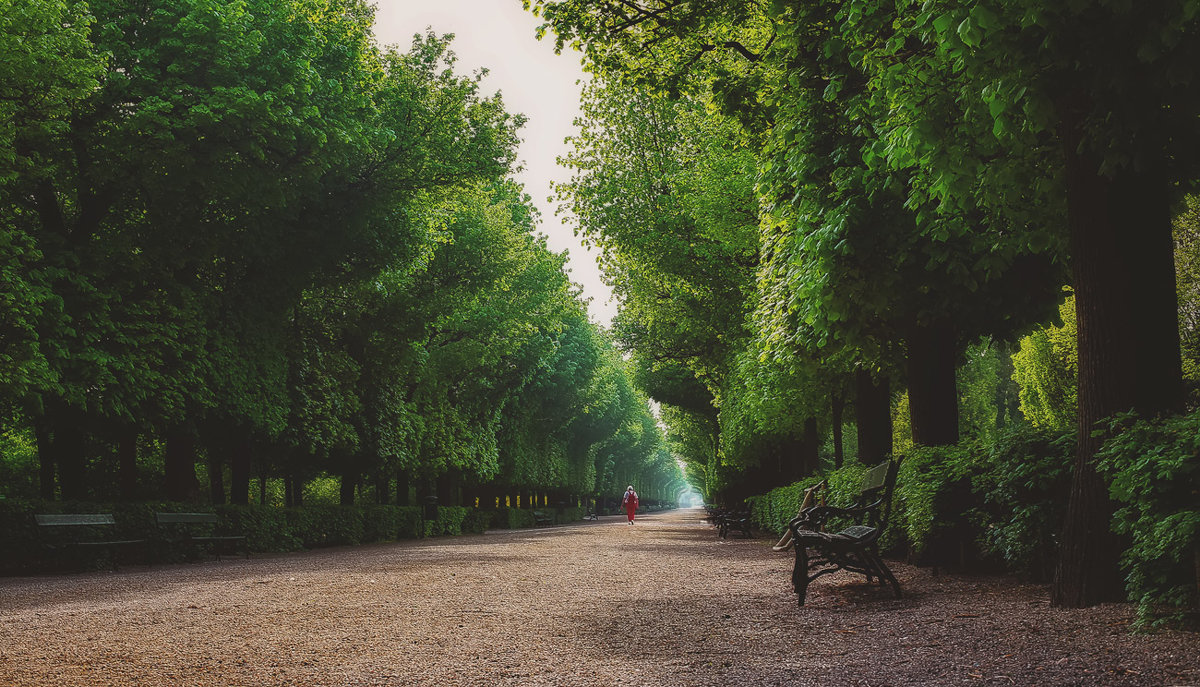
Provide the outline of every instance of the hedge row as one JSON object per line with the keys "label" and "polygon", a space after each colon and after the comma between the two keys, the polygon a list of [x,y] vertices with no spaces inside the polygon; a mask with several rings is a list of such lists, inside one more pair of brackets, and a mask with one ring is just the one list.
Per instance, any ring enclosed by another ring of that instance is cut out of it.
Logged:
{"label": "hedge row", "polygon": [[[1002,568],[1037,581],[1049,580],[1056,555],[1056,533],[1064,514],[1073,454],[1073,436],[1023,430],[1000,437],[995,443],[918,449],[902,459],[882,545],[890,554],[905,557],[915,563],[941,566]],[[846,505],[856,497],[866,467],[852,462],[841,469],[780,488],[749,500],[753,521],[763,529],[780,535],[796,512],[803,490],[823,478],[828,481],[827,502],[832,505]]]}
{"label": "hedge row", "polygon": [[[493,511],[451,506],[438,506],[436,519],[425,520],[421,507],[382,505],[312,505],[296,508],[227,505],[208,507],[166,502],[124,503],[0,500],[0,549],[7,553],[0,557],[0,572],[9,574],[44,570],[56,564],[53,559],[44,555],[46,544],[76,539],[144,539],[152,542],[155,562],[179,562],[197,554],[186,542],[184,534],[243,533],[252,552],[283,552],[331,546],[359,544],[431,536],[481,533],[491,527],[531,527],[534,523],[532,510],[504,509]],[[38,513],[113,513],[116,527],[70,528],[38,528],[33,517]],[[218,514],[218,525],[157,526],[154,512],[193,512],[201,510]],[[556,523],[582,519],[583,508],[567,508],[556,514]],[[96,559],[90,564],[102,566],[107,561]]]}
{"label": "hedge row", "polygon": [[[1059,434],[1019,428],[991,443],[917,449],[902,460],[883,545],[892,555],[906,556],[913,563],[1008,570],[1036,581],[1049,581],[1057,555],[1057,535],[1064,519],[1075,446],[1074,432]],[[1125,547],[1121,562],[1130,599],[1138,604],[1141,624],[1176,620],[1200,606],[1200,410],[1180,416],[1149,421],[1122,415],[1113,421],[1098,464],[1118,508],[1109,526]],[[823,477],[830,482],[829,504],[844,505],[856,495],[864,466],[853,464],[819,477],[812,477],[748,500],[757,526],[780,535],[796,512],[802,491]]]}

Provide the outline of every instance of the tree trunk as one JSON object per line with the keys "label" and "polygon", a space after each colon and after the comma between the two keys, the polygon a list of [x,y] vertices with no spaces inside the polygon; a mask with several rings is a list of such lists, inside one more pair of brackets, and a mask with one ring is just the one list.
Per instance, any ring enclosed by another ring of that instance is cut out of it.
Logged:
{"label": "tree trunk", "polygon": [[164,454],[165,487],[167,499],[171,501],[184,502],[194,501],[200,492],[199,484],[195,472],[196,450],[196,440],[190,428],[180,427],[171,431],[167,436]]}
{"label": "tree trunk", "polygon": [[958,401],[955,375],[958,356],[955,331],[949,319],[918,325],[909,330],[906,342],[908,350],[907,365],[910,415],[913,443],[919,446],[953,445],[958,442]]}
{"label": "tree trunk", "polygon": [[303,506],[304,498],[303,494],[304,484],[304,480],[299,476],[293,473],[292,478],[292,505],[295,507],[299,507]]}
{"label": "tree trunk", "polygon": [[412,501],[411,494],[411,474],[404,470],[400,470],[397,475],[396,482],[396,489],[397,505],[402,506],[410,506]]}
{"label": "tree trunk", "polygon": [[1099,160],[1080,150],[1080,109],[1067,102],[1061,131],[1065,150],[1072,273],[1076,300],[1078,363],[1078,443],[1069,498],[1051,596],[1052,605],[1078,608],[1123,597],[1117,561],[1121,548],[1109,529],[1113,510],[1105,483],[1095,470],[1095,455],[1105,437],[1092,435],[1100,421],[1133,408],[1150,414],[1178,407],[1182,398],[1173,261],[1166,181],[1158,170],[1124,171],[1111,178],[1101,175]]}
{"label": "tree trunk", "polygon": [[805,477],[816,474],[818,468],[819,440],[816,418],[809,418],[804,421],[803,438],[800,444],[800,463],[801,472],[800,477]]}
{"label": "tree trunk", "polygon": [[209,446],[208,453],[208,470],[210,494],[210,500],[213,505],[222,505],[226,502],[224,482],[224,467],[219,451]]}
{"label": "tree trunk", "polygon": [[[249,488],[251,471],[252,449],[252,440],[244,434],[232,441],[230,457],[231,480],[230,491],[230,503],[237,505],[249,505]],[[262,483],[265,485],[265,478]]]}
{"label": "tree trunk", "polygon": [[855,381],[856,387],[855,414],[859,460],[866,465],[872,465],[884,461],[891,455],[893,447],[892,438],[891,406],[890,385],[886,379],[874,380],[869,372],[858,369]]}
{"label": "tree trunk", "polygon": [[126,501],[133,501],[137,495],[137,449],[138,431],[132,427],[122,427],[118,439],[119,489],[121,498]]}
{"label": "tree trunk", "polygon": [[355,470],[348,468],[342,474],[340,486],[340,504],[344,506],[354,505],[355,490],[359,476]]}
{"label": "tree trunk", "polygon": [[844,460],[843,437],[843,417],[845,401],[840,392],[834,391],[831,395],[831,420],[833,436],[834,463],[835,469],[839,469],[843,467]]}
{"label": "tree trunk", "polygon": [[56,466],[55,449],[49,427],[44,417],[39,417],[34,421],[35,435],[38,447],[39,467],[39,476],[40,498],[49,501],[55,498],[55,470]]}

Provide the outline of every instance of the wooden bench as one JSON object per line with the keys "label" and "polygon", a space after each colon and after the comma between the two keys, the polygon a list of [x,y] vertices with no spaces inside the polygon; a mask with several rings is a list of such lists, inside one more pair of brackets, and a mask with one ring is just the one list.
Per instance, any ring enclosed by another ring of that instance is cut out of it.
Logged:
{"label": "wooden bench", "polygon": [[[901,597],[901,590],[894,576],[879,555],[878,542],[885,526],[898,465],[897,461],[887,461],[869,469],[865,475],[857,498],[850,507],[815,506],[804,511],[789,523],[796,556],[791,581],[801,606],[805,603],[808,585],[820,576],[842,570],[863,574],[869,582],[878,580],[880,584],[890,583],[897,598]],[[832,520],[852,523],[835,533],[821,531]]]}
{"label": "wooden bench", "polygon": [[539,527],[546,526],[553,526],[555,522],[554,514],[552,512],[540,510],[534,510],[533,514],[535,522],[535,526]]}
{"label": "wooden bench", "polygon": [[[35,514],[35,520],[38,528],[59,529],[77,534],[69,538],[59,537],[57,541],[44,543],[48,552],[71,550],[82,551],[104,548],[108,551],[113,570],[118,570],[118,561],[117,550],[137,546],[143,547],[143,558],[148,562],[145,539],[119,539],[111,538],[105,539],[81,538],[84,531],[95,532],[90,528],[105,527],[115,528],[115,520],[113,514]],[[66,529],[68,528],[89,528],[88,530]]]}
{"label": "wooden bench", "polygon": [[187,527],[198,525],[211,525],[215,528],[219,521],[218,516],[214,513],[190,513],[156,512],[155,516],[158,526],[183,531],[184,538],[191,545],[197,548],[206,544],[211,545],[217,561],[221,560],[221,547],[229,544],[240,543],[245,558],[249,559],[249,551],[247,538],[243,535],[194,535]]}

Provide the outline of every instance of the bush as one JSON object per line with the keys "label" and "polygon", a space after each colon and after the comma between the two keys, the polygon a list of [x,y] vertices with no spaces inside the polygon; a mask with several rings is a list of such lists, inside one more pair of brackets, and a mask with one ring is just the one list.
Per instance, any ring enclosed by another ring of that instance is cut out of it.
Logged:
{"label": "bush", "polygon": [[[943,447],[912,449],[901,462],[887,528],[880,541],[883,550],[909,557],[920,564],[967,565],[990,560],[1008,570],[1039,579],[1047,580],[1057,555],[1056,535],[1063,518],[1074,450],[1073,435],[1018,427],[999,435],[995,442]],[[823,477],[815,476],[749,499],[753,520],[761,528],[781,535],[789,519],[795,515],[803,490]],[[866,466],[850,463],[823,476],[827,481],[826,503],[845,506],[857,497]],[[828,529],[835,530],[842,524],[831,521]]]}
{"label": "bush", "polygon": [[1005,568],[1037,581],[1050,581],[1058,553],[1057,538],[1065,516],[1076,444],[1075,431],[1025,429],[1006,432],[993,444],[978,450],[972,478],[972,489],[978,503],[972,515],[979,532],[978,541],[983,555],[1003,561]]}
{"label": "bush", "polygon": [[424,536],[457,535],[462,534],[462,524],[467,513],[468,508],[459,506],[439,506],[437,510],[437,517],[432,520],[426,520],[424,524]]}
{"label": "bush", "polygon": [[490,510],[474,509],[470,509],[463,520],[462,525],[462,532],[472,534],[481,534],[491,527],[494,511]]}
{"label": "bush", "polygon": [[1111,424],[1112,434],[1098,454],[1100,472],[1110,480],[1110,494],[1119,504],[1113,520],[1114,531],[1132,536],[1132,543],[1122,557],[1122,565],[1127,573],[1127,590],[1139,608],[1139,622],[1146,626],[1181,620],[1187,609],[1196,609],[1200,582],[1200,414],[1199,410],[1186,415],[1157,420],[1140,420],[1130,415],[1120,416]]}
{"label": "bush", "polygon": [[514,529],[532,527],[535,525],[535,519],[533,514],[533,510],[504,507],[495,510],[492,519],[492,526],[501,529]]}

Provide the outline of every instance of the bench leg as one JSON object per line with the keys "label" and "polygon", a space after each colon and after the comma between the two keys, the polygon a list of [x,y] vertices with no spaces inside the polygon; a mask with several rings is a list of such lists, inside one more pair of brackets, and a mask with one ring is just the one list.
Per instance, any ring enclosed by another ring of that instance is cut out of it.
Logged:
{"label": "bench leg", "polygon": [[879,574],[881,586],[885,580],[892,586],[896,598],[901,598],[901,591],[898,582],[886,564],[878,554],[874,551],[866,551],[865,556],[872,564]]}
{"label": "bench leg", "polygon": [[808,559],[807,550],[804,546],[797,544],[795,548],[796,553],[794,566],[792,576],[792,582],[794,590],[798,597],[798,606],[805,606],[807,587],[810,581],[808,574]]}

